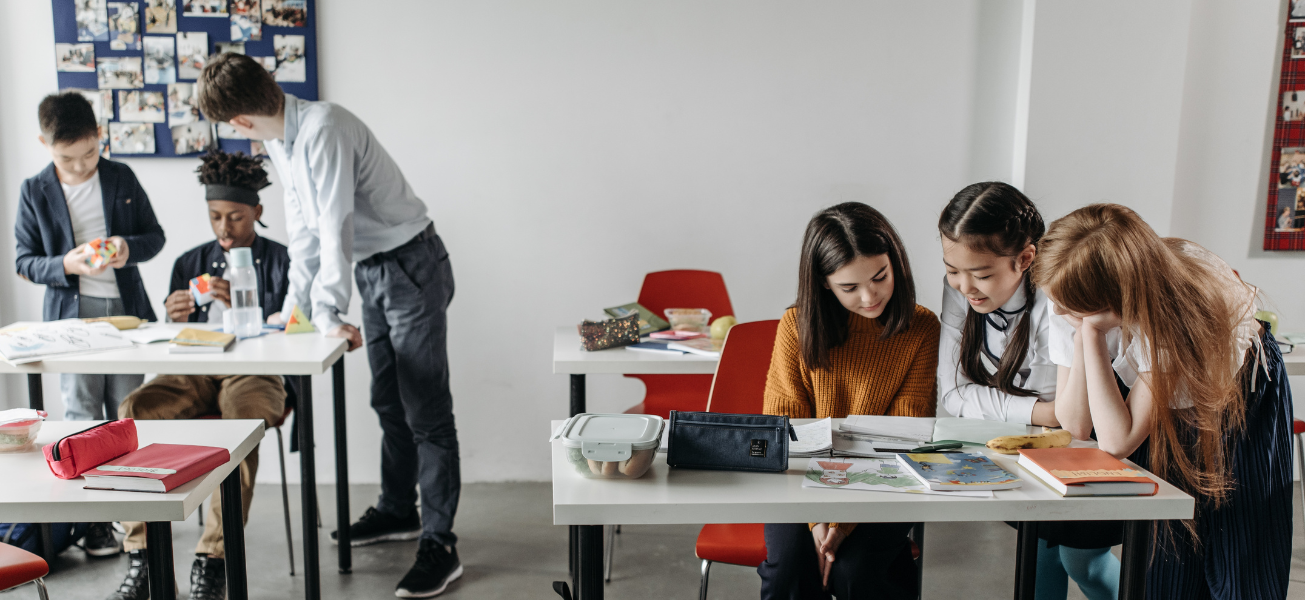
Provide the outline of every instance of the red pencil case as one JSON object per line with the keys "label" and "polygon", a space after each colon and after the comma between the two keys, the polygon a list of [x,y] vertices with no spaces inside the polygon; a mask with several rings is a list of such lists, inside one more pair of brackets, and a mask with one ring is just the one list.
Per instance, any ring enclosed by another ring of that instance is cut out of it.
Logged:
{"label": "red pencil case", "polygon": [[60,479],[75,479],[85,472],[137,449],[138,445],[137,431],[133,419],[125,418],[114,421],[108,421],[64,437],[53,443],[43,447],[43,452],[52,473]]}

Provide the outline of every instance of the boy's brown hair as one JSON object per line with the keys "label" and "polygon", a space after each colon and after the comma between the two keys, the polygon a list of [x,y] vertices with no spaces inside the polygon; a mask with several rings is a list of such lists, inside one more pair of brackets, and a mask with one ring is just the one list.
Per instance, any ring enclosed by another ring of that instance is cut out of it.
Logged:
{"label": "boy's brown hair", "polygon": [[214,57],[202,71],[197,84],[197,106],[209,120],[216,122],[226,122],[239,115],[272,116],[279,114],[284,105],[284,93],[271,74],[260,64],[248,56],[227,52]]}

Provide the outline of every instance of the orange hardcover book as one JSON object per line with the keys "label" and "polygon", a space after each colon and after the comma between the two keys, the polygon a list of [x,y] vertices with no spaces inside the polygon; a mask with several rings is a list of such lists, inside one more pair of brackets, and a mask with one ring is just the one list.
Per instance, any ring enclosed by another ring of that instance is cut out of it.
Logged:
{"label": "orange hardcover book", "polygon": [[1020,450],[1019,464],[1063,496],[1149,496],[1158,493],[1158,484],[1138,469],[1124,463],[1105,451],[1095,448],[1051,448]]}

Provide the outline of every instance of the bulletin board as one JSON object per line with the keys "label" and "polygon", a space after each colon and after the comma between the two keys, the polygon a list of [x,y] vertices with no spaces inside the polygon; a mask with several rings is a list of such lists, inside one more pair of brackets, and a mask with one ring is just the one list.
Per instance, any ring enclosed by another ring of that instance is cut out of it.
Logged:
{"label": "bulletin board", "polygon": [[1281,66],[1269,178],[1267,209],[1263,249],[1270,251],[1305,250],[1305,0],[1290,0],[1288,8],[1288,16],[1282,49]]}
{"label": "bulletin board", "polygon": [[225,45],[239,41],[244,53],[262,62],[286,92],[307,100],[318,100],[316,0],[52,0],[56,71],[60,90],[79,89],[92,103],[103,126],[102,153],[107,157],[173,157],[198,155],[215,143],[225,151],[262,154],[261,144],[241,138],[231,127],[206,122],[194,106],[195,80],[206,61],[221,50],[241,51]]}

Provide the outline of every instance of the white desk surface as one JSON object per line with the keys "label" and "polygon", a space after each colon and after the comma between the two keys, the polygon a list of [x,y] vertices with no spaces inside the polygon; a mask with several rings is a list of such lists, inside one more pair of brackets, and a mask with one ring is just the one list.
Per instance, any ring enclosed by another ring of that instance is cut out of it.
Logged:
{"label": "white desk surface", "polygon": [[556,328],[553,352],[553,373],[558,374],[715,374],[718,358],[692,354],[672,355],[627,350],[623,347],[591,352],[582,350],[580,336],[575,325]]}
{"label": "white desk surface", "polygon": [[83,478],[64,480],[56,478],[50,471],[40,448],[65,436],[88,428],[96,422],[46,421],[38,435],[38,446],[35,451],[20,453],[0,453],[0,513],[8,522],[38,522],[181,521],[186,519],[221,483],[257,445],[264,436],[264,422],[260,420],[172,420],[168,421],[136,421],[140,446],[156,443],[200,445],[224,447],[231,453],[232,460],[203,476],[191,481],[168,493],[150,493],[83,489],[86,482]]}
{"label": "white desk surface", "polygon": [[[276,332],[254,338],[238,341],[230,351],[218,354],[168,354],[168,342],[159,342],[125,349],[55,358],[15,366],[0,360],[0,373],[162,374],[316,375],[325,372],[345,351],[347,344],[345,339],[326,337],[319,333],[287,334]],[[164,327],[179,330],[190,324],[180,323],[151,323],[149,327]]]}
{"label": "white desk surface", "polygon": [[1305,376],[1305,346],[1298,346],[1296,351],[1283,355],[1284,365],[1289,376]]}
{"label": "white desk surface", "polygon": [[[1193,518],[1194,499],[1163,481],[1157,496],[1127,497],[1064,498],[1015,463],[1018,457],[988,453],[994,460],[1024,480],[1023,488],[995,492],[992,498],[958,497],[890,492],[802,488],[808,458],[793,458],[786,473],[755,473],[669,469],[663,453],[658,455],[649,473],[636,480],[587,479],[576,473],[566,458],[561,441],[552,442],[552,464],[554,523],[560,525],[836,522],[1048,521],[1057,520],[1144,520]],[[795,425],[812,421],[807,419],[794,419]],[[551,433],[564,421],[553,421]]]}

